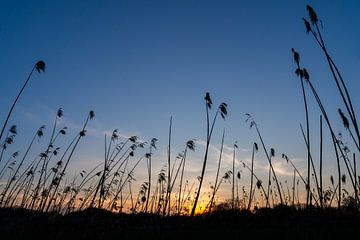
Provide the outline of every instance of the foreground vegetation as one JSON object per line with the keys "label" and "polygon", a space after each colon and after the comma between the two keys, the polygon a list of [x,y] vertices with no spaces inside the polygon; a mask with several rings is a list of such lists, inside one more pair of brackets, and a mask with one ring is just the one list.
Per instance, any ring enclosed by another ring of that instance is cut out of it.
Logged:
{"label": "foreground vegetation", "polygon": [[[8,126],[13,110],[36,69],[40,73],[45,72],[45,64],[42,60],[35,64],[10,109],[4,122],[0,135],[1,146],[0,153],[0,236],[5,238],[27,236],[36,237],[39,232],[44,236],[50,236],[55,239],[70,237],[86,238],[95,236],[99,238],[121,236],[122,238],[139,237],[184,237],[195,230],[199,236],[209,236],[229,234],[229,230],[235,236],[246,234],[254,236],[267,236],[272,233],[282,232],[290,235],[293,230],[298,233],[290,237],[324,237],[331,236],[335,233],[356,233],[360,232],[359,205],[359,177],[357,171],[357,158],[360,151],[360,135],[356,116],[347,86],[333,58],[328,51],[319,26],[317,15],[311,7],[307,6],[310,21],[304,19],[306,32],[313,37],[323,53],[337,87],[344,110],[337,109],[345,130],[348,134],[349,146],[336,132],[326,110],[307,69],[302,66],[299,52],[292,48],[296,75],[299,79],[305,110],[305,131],[301,125],[307,157],[307,171],[304,177],[287,154],[281,154],[283,160],[292,166],[294,173],[291,183],[281,182],[273,165],[273,159],[277,153],[274,148],[269,148],[252,114],[246,114],[248,124],[255,132],[259,143],[252,142],[251,162],[242,162],[242,168],[250,174],[249,189],[242,188],[242,198],[238,193],[240,176],[239,166],[235,166],[237,143],[233,143],[233,152],[232,169],[223,169],[221,165],[225,134],[224,130],[221,141],[221,147],[217,165],[216,177],[207,201],[201,210],[202,215],[197,215],[208,161],[209,148],[212,141],[212,135],[218,121],[227,117],[228,105],[222,101],[215,109],[210,93],[206,93],[204,97],[206,116],[206,141],[202,167],[199,171],[199,177],[193,181],[185,177],[186,161],[196,148],[196,141],[191,139],[184,143],[184,150],[173,160],[171,156],[172,137],[172,118],[170,118],[167,152],[166,165],[160,172],[154,174],[152,166],[152,157],[157,148],[157,139],[153,138],[147,142],[133,136],[125,138],[120,136],[117,129],[105,136],[103,161],[89,170],[81,170],[72,180],[67,175],[71,161],[79,145],[84,139],[88,125],[95,116],[94,111],[89,111],[82,127],[66,146],[58,146],[58,139],[67,134],[67,128],[63,126],[59,127],[59,120],[63,115],[63,108],[59,109],[54,117],[54,122],[50,129],[50,136],[42,151],[34,159],[30,159],[32,148],[44,137],[45,126],[38,127],[21,157],[18,151],[8,152],[17,136],[17,125]],[[337,168],[337,176],[327,176],[330,180],[331,186],[323,186],[323,141],[328,141],[332,146]],[[311,106],[319,110],[319,130],[320,140],[319,149],[311,148],[311,129],[308,112]],[[267,179],[260,179],[254,166],[257,151],[263,151],[269,165]],[[135,171],[141,162],[146,162],[147,176],[140,185],[140,189],[134,189]],[[217,194],[224,181],[231,184],[231,199],[225,202],[218,201]],[[300,202],[299,191],[302,187],[306,189],[306,202]],[[315,104],[310,104],[309,95],[314,96]],[[326,130],[331,139],[322,139]],[[343,188],[346,182],[350,183],[348,188]]]}
{"label": "foreground vegetation", "polygon": [[77,239],[139,239],[143,238],[158,239],[178,239],[204,237],[238,238],[245,237],[275,237],[284,236],[294,239],[332,239],[336,237],[349,237],[360,233],[360,215],[352,209],[345,208],[339,209],[330,208],[323,211],[314,208],[306,209],[298,209],[282,206],[271,209],[260,209],[253,213],[246,210],[240,211],[217,209],[212,213],[191,218],[178,216],[161,217],[153,214],[118,214],[103,210],[95,209],[89,209],[64,216],[53,213],[42,213],[21,209],[0,209],[0,231],[3,239],[21,239],[25,236],[32,239],[40,236],[51,236],[51,239],[62,239],[66,238]]}

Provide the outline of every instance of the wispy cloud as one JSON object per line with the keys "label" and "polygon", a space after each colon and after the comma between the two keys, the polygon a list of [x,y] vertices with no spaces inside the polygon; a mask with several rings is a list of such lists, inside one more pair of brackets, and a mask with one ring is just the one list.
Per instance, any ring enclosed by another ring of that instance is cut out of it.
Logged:
{"label": "wispy cloud", "polygon": [[[293,176],[293,172],[294,170],[292,166],[283,159],[281,158],[274,158],[273,160],[272,158],[272,163],[275,173],[280,176]],[[269,164],[267,163],[261,162],[257,162],[255,163],[256,169],[266,172],[269,170]],[[301,174],[305,171],[302,169],[298,169]],[[302,160],[298,159],[297,158],[296,162],[300,162]]]}

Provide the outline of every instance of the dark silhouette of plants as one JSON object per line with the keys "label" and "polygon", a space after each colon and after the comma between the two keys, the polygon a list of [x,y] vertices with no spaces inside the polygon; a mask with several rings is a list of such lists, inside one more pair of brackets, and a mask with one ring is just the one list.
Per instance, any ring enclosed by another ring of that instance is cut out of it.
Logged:
{"label": "dark silhouette of plants", "polygon": [[1,170],[0,171],[0,179],[2,179],[7,170],[14,171],[14,169],[13,168],[16,163],[16,158],[19,154],[19,151],[17,151],[12,154],[11,155],[5,163]]}
{"label": "dark silhouette of plants", "polygon": [[[295,179],[296,173],[300,178],[302,182],[303,182],[305,187],[307,186],[307,182],[302,175],[298,169],[287,155],[283,153],[282,156],[283,159],[286,160],[287,163],[290,163],[294,170],[293,191],[295,188]],[[314,192],[310,189],[310,195],[314,197],[315,196]],[[317,199],[314,200],[317,202]]]}
{"label": "dark silhouette of plants", "polygon": [[[99,206],[97,207],[102,207],[105,199],[111,195],[111,190],[113,185],[121,185],[126,170],[128,165],[129,158],[134,156],[134,152],[137,147],[144,147],[145,143],[140,143],[137,136],[132,136],[126,139],[125,141],[115,145],[111,151],[111,146],[117,141],[119,137],[116,128],[112,134],[110,143],[107,147],[105,144],[105,159],[104,170],[99,172],[98,175],[101,176],[98,181],[95,189],[92,189],[89,196],[93,195],[90,205],[92,207],[99,192]],[[117,194],[109,203],[108,208],[112,209],[116,207]],[[130,142],[130,146],[126,145]],[[124,146],[128,146],[126,150]],[[82,204],[85,205],[86,201]],[[122,196],[120,190],[120,196]],[[113,170],[116,168],[115,172]],[[116,192],[119,190],[117,188]]]}
{"label": "dark silhouette of plants", "polygon": [[224,128],[222,136],[220,152],[219,157],[218,163],[216,176],[214,185],[213,190],[212,196],[209,205],[209,212],[210,214],[212,209],[215,196],[216,192],[218,188],[218,181],[220,168],[221,164],[223,149],[225,133],[225,129]]}
{"label": "dark silhouette of plants", "polygon": [[1,194],[0,206],[1,205],[2,205],[6,195],[13,182],[16,180],[17,176],[18,173],[24,162],[24,161],[29,153],[30,150],[36,138],[40,139],[43,135],[44,134],[43,132],[45,128],[45,125],[43,125],[37,130],[28,147],[23,157],[12,175],[9,179],[4,189]]}
{"label": "dark silhouette of plants", "polygon": [[[110,169],[110,173],[114,167],[119,163],[120,163],[119,167],[117,169],[113,174],[113,177],[109,184],[108,190],[109,189],[110,189],[112,184],[114,181],[115,177],[118,177],[118,182],[113,199],[110,202],[109,206],[111,210],[116,207],[116,203],[120,195],[120,201],[122,198],[123,194],[122,189],[123,191],[124,184],[126,184],[126,181],[124,181],[124,177],[128,171],[127,172],[127,168],[129,161],[130,157],[134,157],[134,153],[138,146],[137,141],[138,140],[137,136],[132,136],[126,140],[124,144],[122,144],[121,148],[117,149],[120,151],[125,145],[129,140],[132,144],[130,146]],[[122,202],[120,208],[121,210],[122,208]],[[146,158],[148,154],[145,154]],[[94,197],[93,200],[95,200]],[[129,185],[130,187],[130,182]]]}
{"label": "dark silhouette of plants", "polygon": [[248,205],[247,209],[250,210],[251,205],[253,196],[253,181],[254,173],[253,175],[254,171],[254,160],[255,152],[259,151],[258,150],[258,146],[256,142],[254,142],[253,145],[252,151],[251,164],[251,168],[250,172],[251,170],[250,185],[250,193]]}
{"label": "dark silhouette of plants", "polygon": [[[316,171],[314,163],[311,152],[309,156],[311,166],[312,168],[313,173],[312,174],[313,177],[316,185],[316,187],[319,197],[321,196],[320,189],[320,187]],[[305,141],[305,145],[308,145],[302,125],[300,123],[300,126],[304,141]],[[311,190],[309,187],[309,192],[310,194]],[[308,187],[307,185],[306,187]],[[313,198],[313,195],[312,196]]]}
{"label": "dark silhouette of plants", "polygon": [[178,215],[180,215],[182,210],[182,195],[183,193],[182,194],[183,187],[182,189],[183,184],[183,180],[185,168],[186,159],[187,155],[187,150],[190,149],[191,151],[195,151],[195,144],[194,140],[190,140],[186,142],[186,144],[185,149],[183,155],[182,153],[182,158],[179,166],[179,170],[181,167],[181,173],[179,187],[178,205]]}
{"label": "dark silhouette of plants", "polygon": [[111,163],[109,157],[111,146],[111,145],[114,141],[118,139],[117,129],[115,129],[112,134],[110,142],[108,146],[107,147],[106,138],[106,134],[105,137],[105,154],[104,167],[100,178],[98,183],[92,200],[90,206],[93,206],[96,197],[98,193],[99,192],[100,192],[99,196],[98,207],[99,209],[102,205],[102,199],[105,198],[105,179],[110,170],[109,168]]}
{"label": "dark silhouette of plants", "polygon": [[319,21],[316,13],[313,8],[309,5],[306,6],[310,20],[310,22],[304,18],[303,19],[306,29],[306,33],[311,33],[317,43],[325,55],[330,70],[335,82],[343,103],[349,116],[352,123],[352,127],[354,128],[357,139],[353,138],[355,144],[358,146],[360,145],[360,136],[359,127],[349,92],[341,73],[340,72],[332,57],[330,55],[325,44],[322,34],[319,27]]}
{"label": "dark silhouette of plants", "polygon": [[232,169],[232,174],[233,172],[232,177],[232,209],[235,210],[235,162],[236,156],[235,158],[236,150],[238,147],[237,143],[235,142],[233,146],[233,152]]}
{"label": "dark silhouette of plants", "polygon": [[[83,138],[86,134],[86,127],[88,123],[88,121],[93,119],[95,116],[95,114],[93,110],[91,110],[88,115],[82,129],[76,137],[74,138],[75,142],[70,152],[68,157],[62,170],[53,180],[48,190],[49,195],[53,187],[54,189],[48,203],[45,211],[49,211],[49,210],[56,195],[60,184],[65,174],[65,172],[70,161],[82,137]],[[72,145],[70,143],[69,147]]]}
{"label": "dark silhouette of plants", "polygon": [[[217,185],[212,186],[213,190],[213,193],[214,199],[211,199],[209,203],[207,205],[205,209],[209,209],[209,213],[211,213],[212,209],[217,207],[215,203],[215,196],[219,189],[221,185],[224,181],[230,183],[228,184],[232,184],[232,181],[230,179],[233,174],[231,170],[227,170],[229,171],[226,171],[220,180]],[[232,210],[233,212],[233,210],[232,206],[230,206]],[[231,202],[230,205],[232,204]],[[210,206],[213,205],[212,207]]]}
{"label": "dark silhouette of plants", "polygon": [[256,184],[257,188],[260,189],[260,187],[265,197],[266,202],[266,206],[267,206],[269,201],[269,197],[266,192],[262,184],[262,181],[261,181],[250,167],[248,167],[244,161],[242,161],[243,167],[249,170],[252,176],[255,177],[256,181],[257,181]]}
{"label": "dark silhouette of plants", "polygon": [[[253,118],[250,114],[247,113],[246,115],[247,117],[246,122],[250,121],[250,128],[255,127],[256,130],[264,151],[268,160],[270,168],[273,174],[274,179],[276,183],[277,190],[279,195],[281,204],[283,204],[283,200],[281,192],[279,183],[278,182],[277,177],[272,164],[271,161],[271,159],[269,155],[267,150],[266,149],[265,144],[259,130],[257,125]],[[269,197],[269,194],[268,195]]]}
{"label": "dark silhouette of plants", "polygon": [[[161,172],[158,174],[156,191],[155,192],[155,198],[154,198],[152,209],[154,205],[155,205],[156,209],[156,214],[160,214],[161,209],[163,205],[164,200],[164,194],[166,194],[166,186],[164,185],[168,184],[166,182],[166,172],[165,168],[163,168],[159,171]],[[153,212],[153,208],[152,210],[151,208],[151,212]]]}
{"label": "dark silhouette of plants", "polygon": [[[135,136],[128,138],[124,143],[116,144],[111,151],[111,148],[119,138],[117,128],[112,133],[109,144],[106,144],[106,135],[105,138],[105,156],[104,167],[94,192],[93,197],[90,204],[92,207],[99,192],[98,208],[102,208],[105,200],[111,195],[112,184],[121,184],[123,179],[129,158],[129,157],[134,155],[134,150],[138,147],[144,148],[146,142],[137,142],[138,138]],[[128,142],[132,143],[123,153],[120,157],[118,157]],[[115,204],[116,199],[114,199],[108,207],[112,208],[116,206],[111,204]],[[120,164],[115,172],[112,170],[119,164]],[[125,163],[125,167],[121,173],[120,170]],[[106,181],[110,178],[112,179],[108,182]],[[115,178],[120,177],[117,179]]]}
{"label": "dark silhouette of plants", "polygon": [[169,132],[168,142],[167,153],[167,173],[168,171],[167,178],[167,184],[165,200],[163,211],[162,215],[164,216],[166,215],[166,211],[168,208],[168,215],[170,211],[171,199],[171,146],[172,128],[172,116],[170,117]]}
{"label": "dark silhouette of plants", "polygon": [[[176,208],[177,210],[178,208],[178,214],[180,214],[179,209],[180,211],[182,207],[180,206],[181,202],[181,191],[183,178],[183,174],[185,169],[185,165],[184,165],[186,158],[187,154],[187,150],[189,149],[193,151],[195,151],[195,144],[194,140],[191,140],[187,141],[185,149],[182,153],[179,153],[173,164],[172,170],[171,173],[171,181],[172,181],[170,185],[169,195],[170,197],[177,179],[180,171],[180,169],[182,169],[180,181],[180,187],[178,195],[178,202]],[[176,173],[174,175],[174,171],[177,159],[181,159],[179,164],[177,167]],[[170,204],[169,207],[168,214],[170,214],[171,208]]]}
{"label": "dark silhouette of plants", "polygon": [[301,75],[305,78],[304,79],[309,86],[316,100],[322,114],[326,122],[330,132],[332,141],[336,156],[337,161],[338,177],[338,182],[339,194],[338,208],[340,208],[341,198],[341,194],[342,190],[341,185],[341,179],[340,158],[342,158],[343,159],[348,172],[354,189],[355,189],[356,185],[348,163],[347,158],[341,146],[340,147],[340,142],[336,136],[334,132],[333,128],[328,117],[327,113],[321,100],[315,88],[310,80],[310,76],[308,72],[305,68],[301,69],[297,68],[296,73],[297,75]]}
{"label": "dark silhouette of plants", "polygon": [[217,117],[219,113],[224,120],[228,112],[227,109],[227,104],[223,102],[219,106],[212,121],[211,126],[210,124],[209,111],[211,108],[213,103],[212,102],[209,91],[207,92],[204,98],[205,99],[206,111],[207,134],[206,142],[206,146],[204,158],[203,165],[201,173],[199,186],[195,198],[193,206],[191,212],[190,216],[194,216],[196,208],[199,198],[203,181],[205,173],[206,165],[208,156],[208,152],[212,134]]}
{"label": "dark silhouette of plants", "polygon": [[147,159],[148,177],[148,187],[146,201],[145,208],[145,212],[149,211],[148,210],[148,206],[150,197],[151,189],[151,184],[152,166],[152,149],[156,149],[156,142],[158,141],[157,138],[152,138],[150,143],[149,150],[149,154],[147,155]]}
{"label": "dark silhouette of plants", "polygon": [[304,79],[306,80],[308,76],[308,73],[301,70],[300,65],[300,54],[297,52],[292,48],[291,51],[292,51],[294,60],[296,64],[297,68],[295,72],[296,74],[300,79],[303,98],[305,108],[306,122],[306,137],[305,135],[302,127],[300,123],[301,130],[303,135],[307,150],[307,179],[306,190],[307,190],[306,205],[308,208],[309,204],[311,188],[310,179],[311,172],[310,167],[312,167],[317,189],[319,196],[321,196],[319,184],[316,171],[311,154],[310,145],[310,130],[309,123],[308,106],[306,96],[306,92],[304,86]]}
{"label": "dark silhouette of plants", "polygon": [[[103,164],[101,163],[94,167],[88,172],[87,172],[84,170],[83,170],[78,174],[80,175],[82,180],[81,181],[76,187],[73,188],[77,190],[75,190],[74,193],[68,202],[65,210],[65,214],[67,214],[71,212],[71,210],[75,208],[74,205],[76,203],[76,199],[81,190],[83,190],[84,187],[87,183],[100,175],[97,171],[97,173],[93,173]],[[84,202],[85,200],[84,198],[80,198],[79,201]]]}
{"label": "dark silhouette of plants", "polygon": [[[129,181],[133,181],[137,180],[133,177],[134,171],[142,160],[145,158],[147,154],[143,154],[136,162],[130,170],[129,172],[128,170],[126,175],[125,173],[125,168],[124,170],[124,174],[122,174],[122,177],[126,176],[125,179],[122,179],[121,177],[119,185],[114,195],[111,206],[111,209],[113,209],[115,205],[114,204],[120,194],[122,194],[122,191],[127,183],[129,183]],[[90,205],[91,207],[94,201],[94,197],[93,200]],[[131,152],[131,155],[133,156],[133,152]]]}
{"label": "dark silhouette of plants", "polygon": [[320,181],[319,186],[320,190],[319,188],[320,195],[319,197],[320,199],[320,204],[321,208],[323,208],[324,200],[323,180],[323,130],[322,115],[320,115],[320,141],[319,152],[320,150],[319,157],[319,165],[320,163],[319,170],[319,181]]}
{"label": "dark silhouette of plants", "polygon": [[43,61],[38,61],[33,67],[27,79],[20,90],[11,107],[8,113],[4,123],[2,129],[0,133],[0,140],[1,140],[5,129],[16,104],[25,88],[31,78],[32,75],[35,69],[36,70],[40,73],[45,71],[45,62]]}
{"label": "dark silhouette of plants", "polygon": [[356,141],[355,137],[350,128],[350,124],[348,119],[340,108],[339,107],[338,111],[341,119],[343,123],[344,128],[348,131],[358,151],[360,152],[360,148],[359,145]]}
{"label": "dark silhouette of plants", "polygon": [[1,145],[0,162],[1,162],[4,155],[4,153],[8,146],[9,145],[13,144],[15,136],[18,134],[17,131],[17,127],[16,125],[12,125],[9,129],[8,131],[5,139]]}
{"label": "dark silhouette of plants", "polygon": [[[356,136],[352,133],[350,123],[345,114],[339,108],[339,113],[345,128],[349,133],[358,150],[359,150],[360,140],[359,128],[358,127],[357,120],[353,106],[348,89],[342,76],[332,57],[330,55],[327,49],[321,32],[319,26],[319,20],[317,15],[313,8],[309,5],[306,6],[310,21],[304,18],[303,19],[307,34],[311,33],[317,43],[323,52],[325,56],[332,75],[335,82],[342,101],[350,118]],[[297,64],[297,68],[296,73],[300,78],[304,78],[310,86],[311,90],[313,93],[319,106],[325,120],[330,130],[338,165],[338,178],[339,196],[338,207],[340,207],[342,190],[341,185],[341,172],[339,160],[339,157],[343,158],[346,167],[350,175],[350,179],[354,179],[351,173],[350,174],[351,164],[342,150],[339,145],[338,140],[334,134],[329,121],[328,117],[324,114],[325,110],[314,88],[309,80],[309,75],[306,69],[301,69],[299,65],[299,53],[297,59],[294,53],[294,59]],[[357,178],[351,182],[353,183],[354,191],[357,191]],[[322,206],[322,185],[320,190],[319,190],[320,203]],[[320,178],[320,186],[322,183],[322,175]],[[322,152],[321,154],[321,162],[322,160]],[[356,199],[358,198],[356,193]]]}
{"label": "dark silhouette of plants", "polygon": [[[304,77],[297,69],[297,75],[299,76],[300,80],[303,98],[305,111],[306,123],[306,137],[307,157],[307,183],[306,187],[307,191],[306,200],[306,206],[310,205],[309,204],[310,196],[310,191],[311,187],[310,182],[310,161],[311,156],[310,143],[310,135],[309,118],[308,107],[306,94],[304,86]],[[298,69],[300,69],[300,56],[298,52],[297,52],[292,48],[293,57]]]}
{"label": "dark silhouette of plants", "polygon": [[31,208],[33,208],[36,200],[40,192],[44,192],[43,196],[41,199],[40,205],[40,209],[43,210],[44,205],[44,201],[47,197],[47,193],[45,189],[44,190],[45,186],[47,178],[46,179],[47,173],[47,167],[49,162],[51,158],[51,150],[49,149],[53,149],[55,141],[60,134],[64,134],[65,129],[61,129],[55,136],[55,133],[58,121],[63,115],[63,109],[59,108],[56,115],[51,135],[48,146],[44,152],[40,154],[40,158],[38,164],[43,163],[41,168],[40,170],[40,174],[37,185],[36,185],[33,200],[34,198]]}
{"label": "dark silhouette of plants", "polygon": [[[268,186],[267,191],[267,195],[268,197],[270,193],[271,179],[271,169],[269,166],[268,179]],[[275,151],[272,147],[270,150],[270,155],[269,162],[272,163],[271,161],[272,157],[275,157]],[[267,202],[267,207],[270,207],[269,202]]]}

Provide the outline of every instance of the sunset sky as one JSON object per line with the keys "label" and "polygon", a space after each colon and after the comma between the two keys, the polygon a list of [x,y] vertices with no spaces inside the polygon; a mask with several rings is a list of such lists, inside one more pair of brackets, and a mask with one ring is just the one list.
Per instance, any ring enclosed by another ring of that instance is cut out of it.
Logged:
{"label": "sunset sky", "polygon": [[[240,185],[248,185],[249,173],[242,168],[240,160],[248,161],[251,156],[252,143],[258,140],[256,133],[245,121],[245,113],[251,113],[258,124],[268,148],[274,148],[277,155],[273,163],[283,180],[293,171],[280,156],[285,152],[297,165],[299,169],[306,170],[306,149],[299,126],[305,122],[300,83],[296,76],[291,47],[300,52],[302,65],[307,68],[337,131],[345,132],[337,112],[338,107],[343,107],[323,54],[312,37],[306,34],[302,17],[307,17],[306,4],[311,4],[322,21],[325,40],[348,85],[356,112],[360,113],[360,32],[360,1],[211,1],[170,0],[158,1],[69,1],[27,1],[9,0],[1,1],[0,16],[0,54],[1,84],[0,92],[1,126],[12,102],[36,61],[41,60],[46,62],[46,73],[35,74],[21,98],[10,121],[18,126],[19,134],[8,153],[18,150],[23,151],[36,129],[43,124],[49,126],[45,136],[35,149],[42,150],[49,136],[49,130],[58,108],[64,108],[64,116],[60,126],[68,126],[69,130],[60,147],[64,147],[80,129],[89,110],[94,110],[97,116],[89,125],[88,135],[83,139],[71,165],[71,170],[74,174],[83,169],[90,169],[102,160],[104,155],[104,135],[117,128],[122,136],[138,135],[145,142],[154,137],[158,138],[158,148],[154,154],[154,177],[166,163],[166,153],[169,119],[173,115],[173,159],[183,149],[187,140],[196,139],[196,151],[188,155],[187,178],[192,181],[200,174],[206,134],[205,93],[210,92],[214,104],[213,115],[220,102],[228,103],[229,114],[225,121],[219,118],[215,127],[204,189],[208,189],[213,180],[222,130],[226,128],[224,165],[222,171],[230,170],[233,144],[236,140],[239,146],[237,154],[237,168],[244,172]],[[319,110],[313,98],[309,97],[313,147],[317,149]],[[327,140],[325,148],[326,182],[331,174],[336,176],[334,151]],[[267,171],[267,163],[262,150],[256,156],[257,173],[265,178]],[[135,172],[138,184],[146,180],[145,164]],[[317,162],[319,153],[315,149],[313,153]],[[230,195],[229,191],[223,192],[224,196]],[[34,149],[33,156],[39,153]]]}

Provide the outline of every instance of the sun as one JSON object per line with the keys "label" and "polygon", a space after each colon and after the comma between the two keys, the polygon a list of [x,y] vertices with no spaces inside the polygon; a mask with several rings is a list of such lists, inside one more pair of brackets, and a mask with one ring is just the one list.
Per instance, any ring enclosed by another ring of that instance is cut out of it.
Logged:
{"label": "sun", "polygon": [[206,210],[206,206],[199,204],[198,204],[195,210],[195,215],[200,215],[204,214]]}

